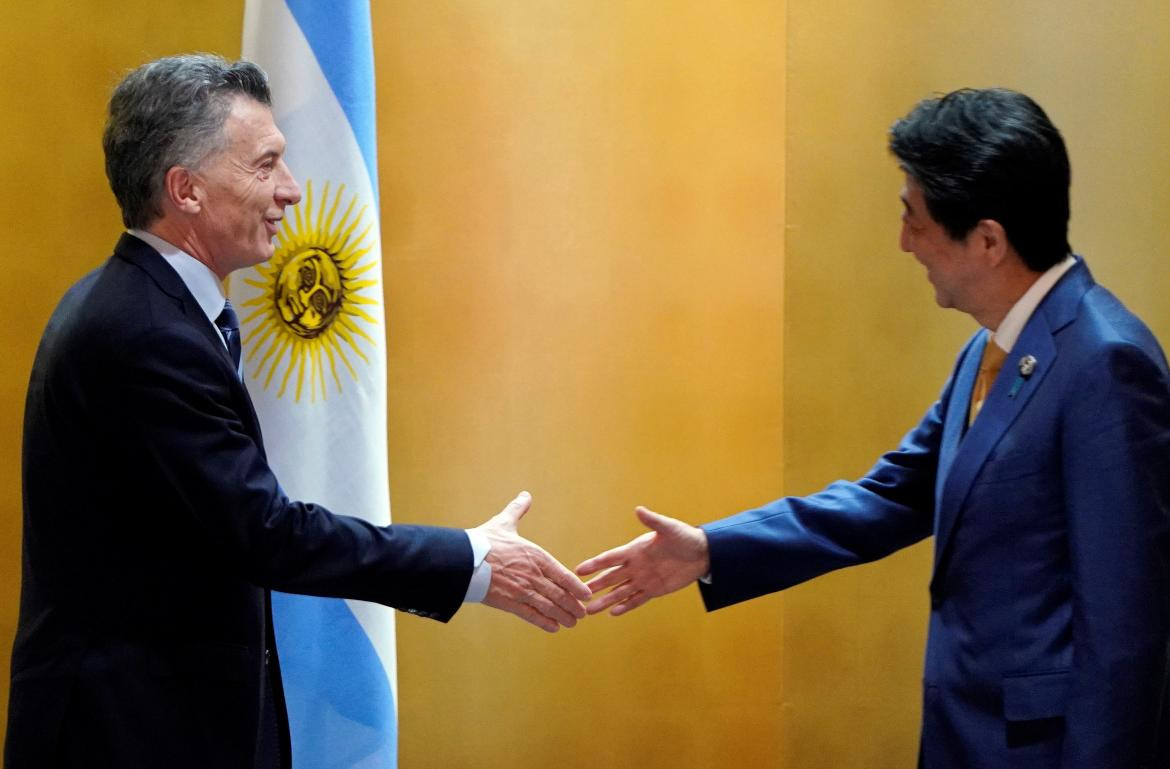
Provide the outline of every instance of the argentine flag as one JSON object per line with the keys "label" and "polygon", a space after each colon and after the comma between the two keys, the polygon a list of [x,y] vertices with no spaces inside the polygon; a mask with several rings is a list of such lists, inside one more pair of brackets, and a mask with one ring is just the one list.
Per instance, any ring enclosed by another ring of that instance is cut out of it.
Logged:
{"label": "argentine flag", "polygon": [[[271,261],[232,277],[230,294],[242,320],[245,379],[260,417],[269,461],[289,496],[322,503],[334,512],[360,516],[381,525],[390,523],[386,444],[386,373],[375,145],[374,73],[368,0],[246,0],[242,56],[259,64],[270,75],[275,121],[287,138],[287,161],[302,189],[303,201],[286,212]],[[292,736],[293,764],[298,769],[383,769],[397,765],[397,691],[393,611],[383,607],[356,601],[273,594],[274,615]]]}

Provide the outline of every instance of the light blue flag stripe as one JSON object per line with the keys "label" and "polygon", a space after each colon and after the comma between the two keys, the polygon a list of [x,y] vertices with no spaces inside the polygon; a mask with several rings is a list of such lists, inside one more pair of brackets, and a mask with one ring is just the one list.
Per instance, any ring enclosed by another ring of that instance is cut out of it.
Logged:
{"label": "light blue flag stripe", "polygon": [[328,3],[317,0],[286,0],[289,9],[306,38],[322,70],[350,123],[363,157],[376,199],[378,195],[376,151],[376,115],[372,33],[368,0],[332,0]]}
{"label": "light blue flag stripe", "polygon": [[273,609],[278,629],[278,643],[292,738],[293,766],[297,769],[350,769],[354,767],[396,767],[397,745],[393,695],[381,664],[368,637],[344,600],[273,593]]}

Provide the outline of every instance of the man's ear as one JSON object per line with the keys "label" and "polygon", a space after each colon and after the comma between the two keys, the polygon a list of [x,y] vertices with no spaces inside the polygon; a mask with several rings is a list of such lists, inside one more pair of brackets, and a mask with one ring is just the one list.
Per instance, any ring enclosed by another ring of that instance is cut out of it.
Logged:
{"label": "man's ear", "polygon": [[190,214],[198,214],[201,210],[203,191],[202,186],[194,174],[189,170],[181,166],[172,166],[166,173],[164,177],[164,193],[168,201],[180,212]]}
{"label": "man's ear", "polygon": [[970,241],[986,256],[990,265],[997,266],[1008,256],[1010,248],[1005,229],[998,221],[990,219],[982,219],[977,222],[969,237],[974,240]]}

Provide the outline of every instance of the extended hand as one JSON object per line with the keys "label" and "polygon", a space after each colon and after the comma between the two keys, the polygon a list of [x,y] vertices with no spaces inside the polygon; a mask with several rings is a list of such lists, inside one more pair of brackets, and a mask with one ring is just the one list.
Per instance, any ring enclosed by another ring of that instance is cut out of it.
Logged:
{"label": "extended hand", "polygon": [[588,614],[597,614],[612,606],[611,615],[618,616],[639,607],[649,600],[685,587],[710,571],[707,536],[702,530],[638,506],[635,511],[639,520],[651,530],[622,546],[607,551],[580,564],[575,571],[583,577],[603,569],[609,569],[586,583],[595,594],[606,588],[614,588],[587,607]]}
{"label": "extended hand", "polygon": [[560,625],[571,627],[586,614],[583,602],[591,598],[591,592],[577,577],[542,548],[518,535],[517,524],[531,506],[531,496],[526,492],[522,492],[500,512],[478,528],[487,538],[491,547],[486,559],[491,568],[491,582],[483,603],[509,612],[549,632],[556,632]]}

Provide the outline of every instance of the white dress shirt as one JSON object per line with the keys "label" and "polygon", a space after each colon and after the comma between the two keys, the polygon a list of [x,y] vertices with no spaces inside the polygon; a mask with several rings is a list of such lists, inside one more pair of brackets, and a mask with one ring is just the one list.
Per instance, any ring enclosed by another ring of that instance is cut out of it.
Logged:
{"label": "white dress shirt", "polygon": [[1070,255],[1063,260],[1042,273],[1007,313],[997,329],[992,330],[992,339],[1005,352],[1010,352],[1027,322],[1042,300],[1058,281],[1063,274],[1077,262],[1076,256]]}

